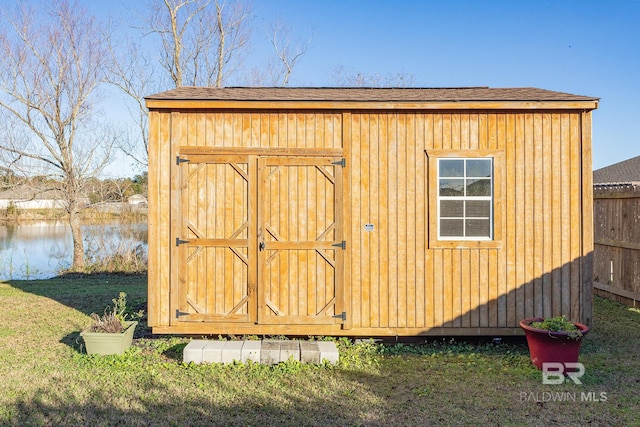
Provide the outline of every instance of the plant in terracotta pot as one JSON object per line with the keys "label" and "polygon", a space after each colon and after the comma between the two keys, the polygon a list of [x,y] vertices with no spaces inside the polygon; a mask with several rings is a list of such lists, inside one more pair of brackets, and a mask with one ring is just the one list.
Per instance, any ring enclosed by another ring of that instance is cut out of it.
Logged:
{"label": "plant in terracotta pot", "polygon": [[581,344],[583,338],[589,331],[589,327],[581,323],[569,321],[565,316],[558,316],[549,318],[534,318],[524,319],[520,321],[520,326],[524,331],[526,336],[532,362],[538,369],[542,369],[543,364],[548,362],[565,363],[575,363],[578,361]]}
{"label": "plant in terracotta pot", "polygon": [[90,316],[93,321],[87,329],[81,332],[86,348],[88,354],[99,354],[103,355],[114,354],[123,354],[132,344],[134,331],[138,322],[132,318],[141,318],[142,312],[134,313],[129,321],[130,316],[127,311],[126,293],[120,292],[118,298],[112,299],[113,307],[109,307],[105,308],[104,314],[100,316],[93,312]]}

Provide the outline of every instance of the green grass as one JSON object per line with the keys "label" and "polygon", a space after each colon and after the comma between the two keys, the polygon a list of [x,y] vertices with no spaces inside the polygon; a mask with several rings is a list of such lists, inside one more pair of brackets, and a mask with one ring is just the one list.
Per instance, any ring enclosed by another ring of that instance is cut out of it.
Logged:
{"label": "green grass", "polygon": [[[530,364],[525,339],[511,339],[495,345],[490,339],[433,339],[417,344],[379,343],[367,342],[356,344],[344,338],[336,340],[342,352],[339,365],[309,366],[291,362],[269,367],[255,364],[217,365],[186,365],[180,362],[188,337],[151,337],[143,319],[137,330],[135,345],[123,356],[87,356],[78,332],[90,322],[89,313],[101,313],[121,291],[126,292],[131,308],[143,307],[146,300],[146,277],[135,275],[102,275],[98,276],[70,276],[41,281],[0,282],[0,425],[184,426],[193,425],[517,425],[639,425],[640,395],[640,312],[597,298],[595,302],[595,326],[585,340],[581,360],[585,365],[584,384],[542,385],[540,372]],[[606,395],[606,401],[581,401],[582,393],[599,398]],[[551,401],[552,396],[576,397],[576,401]]]}

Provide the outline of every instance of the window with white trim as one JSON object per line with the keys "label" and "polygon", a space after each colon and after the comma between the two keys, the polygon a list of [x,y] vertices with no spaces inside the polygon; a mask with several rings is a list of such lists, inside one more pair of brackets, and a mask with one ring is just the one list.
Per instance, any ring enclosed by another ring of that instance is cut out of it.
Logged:
{"label": "window with white trim", "polygon": [[493,240],[493,158],[483,158],[441,158],[437,160],[438,192],[438,240]]}

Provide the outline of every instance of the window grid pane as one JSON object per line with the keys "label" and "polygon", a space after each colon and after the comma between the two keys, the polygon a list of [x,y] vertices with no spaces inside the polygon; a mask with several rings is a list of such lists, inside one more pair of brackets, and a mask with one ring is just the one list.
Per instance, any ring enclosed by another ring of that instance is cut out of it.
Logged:
{"label": "window grid pane", "polygon": [[492,230],[493,214],[492,210],[493,178],[493,162],[491,158],[468,158],[464,159],[438,159],[438,213],[439,217],[438,230],[439,238],[447,240],[492,240]]}

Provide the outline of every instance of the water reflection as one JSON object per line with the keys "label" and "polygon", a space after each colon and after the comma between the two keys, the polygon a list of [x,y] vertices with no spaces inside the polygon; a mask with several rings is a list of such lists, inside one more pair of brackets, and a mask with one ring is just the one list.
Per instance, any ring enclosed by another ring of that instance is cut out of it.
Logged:
{"label": "water reflection", "polygon": [[[17,279],[15,280],[49,278],[70,267],[72,259],[73,243],[69,225],[63,221],[38,221],[24,224],[0,225],[0,280]],[[108,223],[106,224],[88,224],[83,226],[83,231],[87,256],[90,261],[125,248],[131,248],[142,247],[146,252],[147,234],[147,223]]]}

